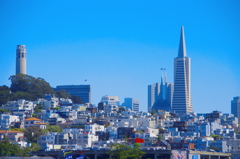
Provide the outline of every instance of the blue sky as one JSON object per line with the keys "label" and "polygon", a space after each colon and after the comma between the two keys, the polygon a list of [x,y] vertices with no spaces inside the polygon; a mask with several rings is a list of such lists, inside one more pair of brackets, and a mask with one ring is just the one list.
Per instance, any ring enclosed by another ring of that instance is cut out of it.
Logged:
{"label": "blue sky", "polygon": [[239,10],[240,2],[236,0],[227,1],[223,0],[198,0],[194,1],[174,0],[137,1],[125,0],[118,1],[92,0],[85,1],[79,0],[0,0],[0,41],[1,51],[0,66],[1,70],[0,77],[0,85],[10,85],[9,77],[15,74],[15,47],[20,44],[27,46],[27,75],[44,78],[52,86],[74,84],[92,84],[92,103],[97,104],[103,95],[118,95],[122,103],[125,97],[137,98],[140,102],[140,110],[147,111],[147,86],[160,81],[161,73],[159,68],[165,67],[169,83],[173,81],[173,59],[177,57],[181,26],[185,27],[187,54],[191,59],[191,87],[194,111],[198,113],[205,113],[217,110],[227,113],[231,112],[230,104],[233,97],[240,96],[240,33]]}

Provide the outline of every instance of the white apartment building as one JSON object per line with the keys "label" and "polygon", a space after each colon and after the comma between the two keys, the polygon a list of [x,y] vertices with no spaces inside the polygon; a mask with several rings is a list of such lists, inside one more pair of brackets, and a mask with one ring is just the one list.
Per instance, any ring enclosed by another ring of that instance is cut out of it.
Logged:
{"label": "white apartment building", "polygon": [[9,128],[9,127],[12,122],[16,122],[20,121],[19,118],[19,116],[7,114],[0,114],[0,128]]}
{"label": "white apartment building", "polygon": [[32,101],[28,101],[24,99],[20,99],[16,101],[8,101],[6,105],[4,105],[1,107],[0,108],[0,109],[4,109],[10,111],[14,111],[23,110],[28,111],[32,113],[35,106],[35,105]]}
{"label": "white apartment building", "polygon": [[92,147],[92,144],[94,141],[98,141],[98,136],[91,134],[86,133],[82,134],[78,134],[77,137],[77,145],[80,145],[84,148]]}
{"label": "white apartment building", "polygon": [[55,144],[55,136],[59,133],[55,132],[48,132],[48,133],[39,137],[38,144],[40,145],[51,144]]}
{"label": "white apartment building", "polygon": [[98,131],[105,131],[105,129],[103,125],[99,125],[95,123],[96,124],[85,124],[85,131],[86,133],[95,134],[97,130]]}
{"label": "white apartment building", "polygon": [[116,127],[137,127],[138,125],[138,120],[137,120],[133,118],[128,118],[130,119],[113,119],[115,120],[111,119],[109,121],[111,126],[112,125]]}
{"label": "white apartment building", "polygon": [[107,104],[109,105],[105,105],[104,108],[104,112],[108,114],[115,113],[117,113],[118,109],[118,106],[117,105],[113,105]]}

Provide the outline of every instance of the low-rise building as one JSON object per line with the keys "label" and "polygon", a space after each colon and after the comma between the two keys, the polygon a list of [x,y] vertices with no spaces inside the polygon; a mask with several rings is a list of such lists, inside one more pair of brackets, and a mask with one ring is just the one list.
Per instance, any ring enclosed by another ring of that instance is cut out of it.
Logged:
{"label": "low-rise building", "polygon": [[24,128],[26,128],[32,126],[36,126],[42,129],[46,129],[46,123],[43,123],[43,121],[37,118],[33,117],[29,118],[24,120]]}

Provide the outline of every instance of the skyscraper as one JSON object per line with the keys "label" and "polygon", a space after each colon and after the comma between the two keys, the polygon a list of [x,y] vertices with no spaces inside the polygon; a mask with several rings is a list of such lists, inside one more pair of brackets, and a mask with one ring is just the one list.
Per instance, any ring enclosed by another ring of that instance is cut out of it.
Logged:
{"label": "skyscraper", "polygon": [[91,103],[91,85],[60,85],[62,86],[58,86],[53,90],[57,91],[61,90],[65,90],[71,95],[79,96],[82,99],[83,103]]}
{"label": "skyscraper", "polygon": [[179,56],[174,59],[174,90],[173,97],[172,110],[179,114],[188,114],[192,112],[193,112],[191,95],[190,78],[190,58],[187,57],[186,48],[185,37],[184,32],[184,28],[182,25],[181,31],[179,48],[178,55]]}
{"label": "skyscraper", "polygon": [[16,50],[16,75],[20,73],[22,74],[26,74],[26,46],[24,45],[17,45]]}
{"label": "skyscraper", "polygon": [[158,83],[151,85],[148,86],[148,112],[151,113],[153,109],[154,110],[157,112],[160,110],[170,111],[171,109],[172,103],[173,85],[172,83],[168,83],[167,80],[165,73],[166,72],[162,72],[161,83]]}
{"label": "skyscraper", "polygon": [[236,97],[235,96],[231,102],[231,112],[235,117],[240,118],[240,96]]}

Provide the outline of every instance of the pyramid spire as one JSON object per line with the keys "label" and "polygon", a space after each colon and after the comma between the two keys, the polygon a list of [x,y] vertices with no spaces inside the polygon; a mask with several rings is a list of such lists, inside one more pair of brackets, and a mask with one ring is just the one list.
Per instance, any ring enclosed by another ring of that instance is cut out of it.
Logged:
{"label": "pyramid spire", "polygon": [[186,49],[185,37],[184,32],[184,26],[181,27],[181,32],[180,41],[179,45],[178,58],[182,58],[187,56]]}

